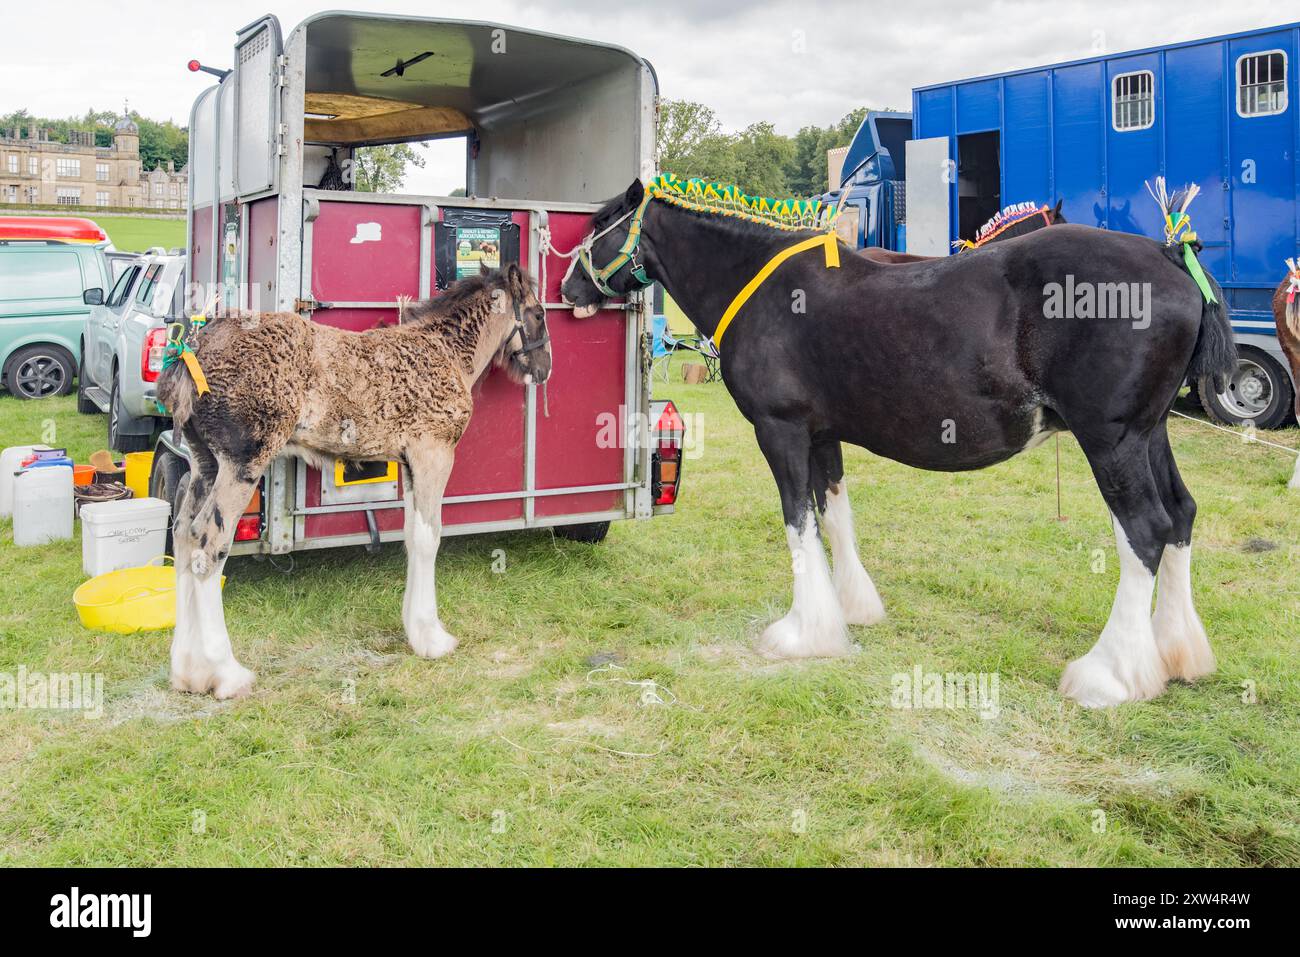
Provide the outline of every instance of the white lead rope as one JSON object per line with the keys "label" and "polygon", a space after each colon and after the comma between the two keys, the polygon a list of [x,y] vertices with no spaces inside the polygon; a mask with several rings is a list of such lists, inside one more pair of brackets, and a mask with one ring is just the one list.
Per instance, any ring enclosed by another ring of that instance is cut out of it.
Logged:
{"label": "white lead rope", "polygon": [[1238,436],[1245,444],[1260,444],[1281,450],[1293,456],[1300,457],[1300,450],[1259,438],[1248,431],[1240,431],[1215,424],[1171,409],[1172,414],[1231,435]]}

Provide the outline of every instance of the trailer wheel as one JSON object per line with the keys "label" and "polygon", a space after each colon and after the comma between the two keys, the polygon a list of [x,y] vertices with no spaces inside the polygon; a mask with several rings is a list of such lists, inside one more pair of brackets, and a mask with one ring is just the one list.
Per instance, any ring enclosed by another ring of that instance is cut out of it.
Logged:
{"label": "trailer wheel", "polygon": [[1197,389],[1199,400],[1211,419],[1223,425],[1237,426],[1252,422],[1259,429],[1276,429],[1284,424],[1291,413],[1294,395],[1289,377],[1285,369],[1268,353],[1254,346],[1240,345],[1238,369],[1232,375],[1224,392],[1215,394],[1208,379],[1198,383]]}
{"label": "trailer wheel", "polygon": [[607,521],[554,527],[554,531],[557,536],[574,541],[593,544],[601,543],[607,536],[611,523]]}
{"label": "trailer wheel", "polygon": [[164,552],[168,555],[174,555],[172,523],[183,496],[188,489],[190,476],[187,464],[182,458],[169,450],[159,450],[155,456],[150,476],[149,488],[150,496],[167,501],[170,507],[167,524],[166,537]]}

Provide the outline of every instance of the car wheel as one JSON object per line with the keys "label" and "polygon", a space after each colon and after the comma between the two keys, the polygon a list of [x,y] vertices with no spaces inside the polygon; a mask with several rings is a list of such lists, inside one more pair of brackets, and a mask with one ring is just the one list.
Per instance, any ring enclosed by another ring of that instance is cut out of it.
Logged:
{"label": "car wheel", "polygon": [[11,394],[21,399],[41,399],[69,394],[73,386],[74,376],[73,362],[69,353],[59,346],[35,345],[20,349],[12,358],[5,376],[5,385]]}
{"label": "car wheel", "polygon": [[99,407],[85,395],[87,383],[84,354],[84,345],[82,346],[82,354],[79,360],[77,376],[77,399],[76,404],[77,412],[81,414],[96,414],[100,412]]}
{"label": "car wheel", "polygon": [[123,427],[131,421],[130,415],[121,408],[119,377],[115,374],[111,392],[108,429],[108,444],[110,448],[126,453],[150,450],[152,443],[150,434],[134,434],[122,432]]}
{"label": "car wheel", "polygon": [[610,528],[610,521],[588,523],[554,527],[555,534],[559,537],[574,541],[593,544],[601,543],[606,537]]}
{"label": "car wheel", "polygon": [[1215,394],[1208,379],[1198,383],[1198,394],[1202,405],[1211,419],[1224,425],[1239,426],[1249,422],[1262,429],[1276,429],[1283,425],[1291,413],[1294,395],[1290,379],[1285,369],[1268,353],[1254,346],[1242,345],[1238,347],[1239,361],[1223,392]]}
{"label": "car wheel", "polygon": [[154,459],[150,476],[149,487],[149,496],[168,502],[170,507],[166,533],[165,554],[174,555],[172,524],[181,500],[182,494],[187,491],[190,479],[187,463],[179,456],[169,450],[163,449],[157,453]]}

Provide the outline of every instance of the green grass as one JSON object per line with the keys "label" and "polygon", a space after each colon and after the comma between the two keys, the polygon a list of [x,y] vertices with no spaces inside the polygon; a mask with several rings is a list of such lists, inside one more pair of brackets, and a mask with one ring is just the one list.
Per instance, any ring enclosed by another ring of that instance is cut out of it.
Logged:
{"label": "green grass", "polygon": [[[1287,459],[1181,419],[1172,423],[1174,449],[1200,506],[1194,575],[1198,603],[1219,659],[1219,671],[1194,686],[1172,684],[1160,699],[1097,713],[1080,709],[1054,691],[1063,665],[1089,648],[1108,614],[1118,571],[1103,503],[1074,440],[1061,438],[1064,523],[1055,521],[1054,443],[977,474],[927,474],[850,449],[846,453],[861,549],[891,615],[881,626],[853,629],[862,650],[847,659],[797,664],[768,662],[751,651],[756,633],[787,604],[791,577],[775,491],[750,431],[720,385],[656,387],[703,420],[703,457],[687,461],[682,502],[675,516],[615,526],[602,546],[578,545],[543,532],[448,539],[438,560],[441,615],[462,645],[444,661],[414,659],[401,639],[401,547],[302,554],[291,564],[235,560],[227,567],[226,612],[238,656],[259,675],[252,697],[231,704],[177,694],[167,688],[167,632],[119,636],[80,628],[70,598],[81,577],[78,541],[19,551],[0,523],[0,670],[103,672],[107,699],[101,721],[60,712],[0,711],[0,862],[45,865],[421,864],[1300,865],[1300,706],[1297,610],[1300,499],[1286,491]],[[997,672],[1001,715],[988,721],[972,711],[891,709],[891,676],[920,664],[926,671]],[[82,457],[103,442],[102,418],[76,416],[71,399],[26,404],[0,397],[0,446],[51,437]],[[641,689],[617,679],[658,681],[668,705],[640,704]],[[590,656],[616,653],[626,672],[590,674]],[[492,573],[495,548],[506,552],[505,574]],[[1296,446],[1294,430],[1269,437]]]}
{"label": "green grass", "polygon": [[68,214],[93,220],[107,232],[116,249],[124,251],[144,251],[157,245],[166,249],[185,247],[186,223],[184,218],[174,219],[155,219],[125,216],[97,215],[92,212],[77,211]]}
{"label": "green grass", "polygon": [[93,216],[91,218],[104,229],[117,249],[127,251],[143,251],[156,245],[168,249],[185,247],[186,225],[185,219],[153,219],[129,217]]}

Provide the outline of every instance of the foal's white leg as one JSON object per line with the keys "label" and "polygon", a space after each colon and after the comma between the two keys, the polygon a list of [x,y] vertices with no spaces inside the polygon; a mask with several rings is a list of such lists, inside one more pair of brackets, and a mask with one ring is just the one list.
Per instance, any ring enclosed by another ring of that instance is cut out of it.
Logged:
{"label": "foal's white leg", "polygon": [[176,573],[177,615],[171,650],[170,684],[177,690],[202,694],[210,691],[219,699],[242,696],[250,691],[255,675],[235,660],[225,623],[220,584],[225,560],[213,561],[204,550],[197,548],[188,521],[193,509],[183,508],[173,526]]}
{"label": "foal's white leg", "polygon": [[1298,457],[1293,475],[1288,484],[1288,488],[1295,490],[1300,490],[1300,459]]}
{"label": "foal's white leg", "polygon": [[883,603],[873,582],[861,563],[857,547],[852,512],[845,484],[844,478],[830,484],[826,496],[825,523],[833,554],[833,584],[847,624],[872,625],[884,619],[885,613]]}
{"label": "foal's white leg", "polygon": [[435,575],[436,559],[441,537],[441,503],[453,461],[453,450],[447,445],[437,445],[408,452],[412,482],[407,492],[412,501],[408,508],[405,526],[408,557],[407,589],[404,598],[403,621],[408,640],[415,654],[428,658],[442,657],[457,647],[457,639],[446,631],[438,616]]}
{"label": "foal's white leg", "polygon": [[1156,579],[1132,549],[1121,525],[1112,515],[1120,566],[1120,580],[1109,618],[1097,642],[1087,654],[1067,665],[1060,683],[1060,692],[1087,707],[1107,707],[1125,702],[1149,699],[1160,694],[1167,680],[1166,669],[1156,645],[1151,618],[1151,605]]}
{"label": "foal's white leg", "polygon": [[831,580],[830,571],[811,508],[805,513],[801,528],[786,526],[794,578],[794,603],[786,616],[767,627],[759,642],[759,650],[768,656],[783,658],[826,657],[845,655],[851,650],[844,615]]}
{"label": "foal's white leg", "polygon": [[1191,579],[1191,549],[1189,545],[1168,545],[1163,553],[1159,570],[1155,613],[1152,622],[1157,647],[1170,677],[1191,681],[1214,671],[1215,661],[1205,630],[1193,605]]}

